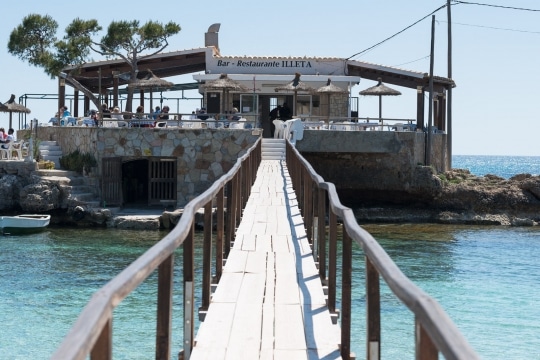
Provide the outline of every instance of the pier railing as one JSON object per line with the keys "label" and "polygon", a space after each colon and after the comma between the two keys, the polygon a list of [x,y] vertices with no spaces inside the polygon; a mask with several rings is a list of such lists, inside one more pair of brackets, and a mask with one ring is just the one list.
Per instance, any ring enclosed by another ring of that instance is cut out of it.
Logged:
{"label": "pier railing", "polygon": [[[71,360],[87,358],[105,360],[112,359],[113,312],[118,305],[156,270],[158,274],[157,287],[157,305],[155,351],[155,359],[169,359],[171,354],[172,308],[174,253],[177,248],[183,245],[183,278],[184,310],[183,359],[189,359],[194,342],[195,296],[195,256],[194,251],[195,215],[199,209],[204,208],[204,234],[202,276],[202,305],[199,311],[204,311],[210,305],[211,285],[213,281],[218,281],[222,272],[223,258],[229,253],[236,228],[239,224],[242,210],[247,202],[261,159],[261,140],[259,139],[236,163],[230,171],[218,179],[210,188],[187,204],[177,225],[173,230],[94,294],[77,319],[73,326],[51,358],[55,360]],[[212,210],[215,201],[216,220],[215,233],[212,221]],[[216,250],[213,260],[212,251],[212,244],[215,239]],[[212,264],[216,265],[212,279]]]}
{"label": "pier railing", "polygon": [[[113,338],[113,314],[116,307],[153,273],[157,270],[157,302],[155,344],[155,359],[169,359],[171,355],[172,320],[173,314],[172,300],[174,277],[174,252],[182,245],[183,297],[183,359],[189,360],[195,339],[195,291],[201,291],[201,307],[197,310],[204,312],[210,305],[212,283],[220,280],[224,259],[228,254],[257,173],[261,158],[261,140],[258,140],[237,162],[230,171],[215,182],[210,188],[187,204],[177,225],[173,230],[94,294],[77,319],[73,326],[51,358],[55,360],[96,359],[112,360]],[[366,260],[367,334],[367,360],[380,359],[381,337],[379,278],[383,278],[393,292],[414,314],[415,318],[417,359],[428,360],[437,359],[439,351],[448,359],[478,359],[477,355],[438,303],[412,283],[400,270],[373,237],[359,226],[351,209],[341,205],[334,185],[323,180],[303,157],[287,141],[287,165],[303,216],[307,235],[313,246],[313,253],[318,264],[320,279],[328,285],[328,307],[332,313],[340,312],[341,330],[341,354],[344,359],[350,359],[351,330],[352,264],[352,241],[356,242],[364,251]],[[195,287],[194,223],[197,210],[204,208],[204,225],[201,287]],[[343,223],[341,284],[337,284],[337,220]],[[341,290],[341,309],[336,309],[337,290]],[[216,223],[214,227],[212,211],[214,207]],[[327,239],[325,228],[329,229]]]}
{"label": "pier railing", "polygon": [[[440,305],[405,276],[376,240],[366,231],[359,226],[352,210],[342,205],[334,185],[325,181],[288,141],[287,144],[287,166],[305,223],[307,236],[313,248],[313,255],[319,266],[319,277],[328,287],[328,306],[331,313],[339,314],[341,322],[341,356],[345,359],[350,359],[352,299],[352,275],[353,261],[359,261],[352,258],[352,246],[354,241],[365,253],[366,283],[366,359],[372,360],[381,359],[380,277],[384,280],[390,289],[405,306],[415,315],[415,345],[416,359],[429,360],[437,360],[440,351],[447,360],[455,359],[468,360],[479,358],[467,341]],[[337,284],[337,262],[338,220],[343,224],[342,249],[341,284]],[[336,294],[341,289],[341,309],[336,309]]]}

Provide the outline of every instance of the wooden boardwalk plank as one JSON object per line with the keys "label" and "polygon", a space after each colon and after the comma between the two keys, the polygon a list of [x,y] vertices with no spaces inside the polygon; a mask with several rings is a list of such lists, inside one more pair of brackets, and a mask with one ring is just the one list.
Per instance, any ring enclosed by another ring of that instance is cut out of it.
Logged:
{"label": "wooden boardwalk plank", "polygon": [[339,359],[339,326],[333,324],[326,305],[326,300],[294,192],[285,165],[279,160],[263,160],[236,234],[234,245],[225,264],[222,277],[214,294],[204,322],[200,324],[192,354],[192,359],[287,359],[323,359],[328,360]]}

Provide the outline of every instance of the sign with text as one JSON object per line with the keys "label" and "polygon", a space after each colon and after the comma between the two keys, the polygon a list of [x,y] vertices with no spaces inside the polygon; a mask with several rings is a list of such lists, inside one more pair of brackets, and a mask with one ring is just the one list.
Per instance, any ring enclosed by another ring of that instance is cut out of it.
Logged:
{"label": "sign with text", "polygon": [[270,57],[257,58],[253,57],[216,57],[210,56],[206,61],[206,68],[212,73],[245,74],[268,74],[283,75],[299,73],[303,75],[345,75],[345,67],[346,61],[342,59],[326,58],[294,58],[288,57],[286,58]]}

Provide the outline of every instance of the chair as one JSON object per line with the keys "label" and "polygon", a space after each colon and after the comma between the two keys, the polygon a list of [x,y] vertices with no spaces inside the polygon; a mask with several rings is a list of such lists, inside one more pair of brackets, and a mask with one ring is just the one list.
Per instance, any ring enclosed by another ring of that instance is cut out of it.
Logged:
{"label": "chair", "polygon": [[404,131],[404,127],[403,123],[395,123],[393,127],[392,128],[393,130],[398,131]]}
{"label": "chair", "polygon": [[286,123],[282,120],[276,119],[272,121],[275,127],[274,136],[274,138],[284,138],[285,124]]}
{"label": "chair", "polygon": [[10,159],[14,159],[23,160],[23,141],[21,140],[22,141],[18,141],[10,142],[9,144],[10,146],[8,150],[9,151]]}
{"label": "chair", "polygon": [[11,151],[10,151],[12,142],[7,144],[2,144],[0,147],[0,160],[10,160],[11,158]]}

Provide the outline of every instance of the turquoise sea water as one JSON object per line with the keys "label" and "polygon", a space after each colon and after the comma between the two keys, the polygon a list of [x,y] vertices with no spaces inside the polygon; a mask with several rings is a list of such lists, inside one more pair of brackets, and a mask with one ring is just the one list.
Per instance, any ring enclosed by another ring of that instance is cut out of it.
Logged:
{"label": "turquoise sea water", "polygon": [[[373,224],[366,227],[382,245],[406,275],[425,291],[437,299],[483,359],[540,359],[540,267],[537,260],[540,256],[540,229],[531,227],[522,228],[425,224]],[[0,359],[47,359],[55,350],[92,294],[112,277],[163,236],[165,232],[94,229],[50,229],[46,232],[32,235],[0,237],[0,320],[2,332],[0,338]],[[155,310],[156,290],[154,277],[118,307],[113,320],[114,359],[153,359],[153,341]],[[405,307],[383,285],[382,290],[382,359],[414,359],[414,319]],[[362,253],[356,248],[354,275],[353,351],[361,358],[365,356],[365,315]],[[523,164],[511,176],[518,173],[538,173],[540,157],[528,158],[515,157],[499,158],[500,165],[481,156],[475,166],[474,158],[453,159],[454,167],[468,167],[477,175],[491,173],[509,177],[486,168],[508,168],[503,164]],[[181,314],[182,291],[180,282],[176,282],[174,301],[175,314]],[[173,359],[181,347],[181,331],[174,334]],[[181,330],[182,320],[175,316],[173,326]],[[176,279],[180,281],[181,274],[176,266]]]}

